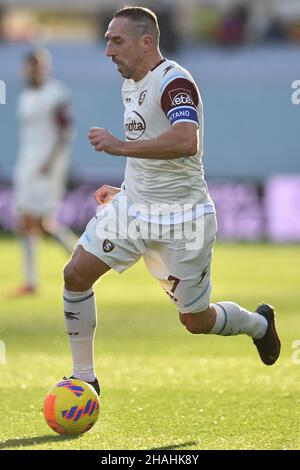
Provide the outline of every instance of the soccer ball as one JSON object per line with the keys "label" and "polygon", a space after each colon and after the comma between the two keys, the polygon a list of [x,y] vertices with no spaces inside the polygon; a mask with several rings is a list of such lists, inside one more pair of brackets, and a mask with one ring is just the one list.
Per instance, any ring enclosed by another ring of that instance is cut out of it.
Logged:
{"label": "soccer ball", "polygon": [[54,431],[60,434],[68,434],[77,435],[82,434],[91,429],[98,419],[100,408],[99,398],[93,387],[85,382],[77,379],[68,379],[60,382],[50,389],[45,397],[43,411],[46,422]]}

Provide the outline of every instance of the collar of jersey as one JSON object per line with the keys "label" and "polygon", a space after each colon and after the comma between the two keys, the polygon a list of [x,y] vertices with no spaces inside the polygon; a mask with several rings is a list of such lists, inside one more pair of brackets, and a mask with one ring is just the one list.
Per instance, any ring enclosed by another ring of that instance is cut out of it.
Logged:
{"label": "collar of jersey", "polygon": [[168,60],[165,58],[159,62],[153,69],[149,70],[145,76],[140,80],[139,81],[135,81],[131,79],[131,82],[136,86],[140,86],[142,83],[147,81],[152,74],[153,73],[154,73]]}

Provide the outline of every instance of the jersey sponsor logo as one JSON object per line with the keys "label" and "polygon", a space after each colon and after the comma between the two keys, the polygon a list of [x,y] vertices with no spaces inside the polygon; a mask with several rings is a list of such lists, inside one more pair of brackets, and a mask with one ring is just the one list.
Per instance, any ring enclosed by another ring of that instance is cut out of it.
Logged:
{"label": "jersey sponsor logo", "polygon": [[193,106],[194,105],[191,93],[189,90],[185,89],[174,89],[176,90],[171,90],[169,93],[170,100],[173,107],[184,105],[189,105]]}
{"label": "jersey sponsor logo", "polygon": [[107,253],[111,252],[115,247],[115,246],[110,240],[106,239],[103,242],[103,246],[102,244],[103,250],[106,254]]}
{"label": "jersey sponsor logo", "polygon": [[138,140],[144,133],[146,129],[146,125],[145,121],[141,115],[137,112],[136,111],[132,111],[127,116],[126,115],[124,127],[125,125],[125,134],[127,139],[130,140]]}
{"label": "jersey sponsor logo", "polygon": [[169,111],[168,116],[169,121],[171,125],[178,121],[189,121],[198,123],[198,118],[197,111],[192,107],[188,107],[180,106],[182,107],[173,108]]}
{"label": "jersey sponsor logo", "polygon": [[142,105],[142,104],[144,101],[147,91],[147,89],[145,90],[143,90],[140,94],[138,101],[138,104],[141,105]]}

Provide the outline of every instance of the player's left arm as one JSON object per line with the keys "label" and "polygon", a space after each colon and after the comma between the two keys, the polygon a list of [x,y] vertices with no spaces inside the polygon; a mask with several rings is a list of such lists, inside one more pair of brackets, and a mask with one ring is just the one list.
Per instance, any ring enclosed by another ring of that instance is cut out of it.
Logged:
{"label": "player's left arm", "polygon": [[172,159],[179,158],[183,156],[190,156],[196,154],[198,147],[198,128],[195,123],[185,122],[177,122],[168,131],[153,139],[136,141],[120,141],[105,129],[101,128],[92,128],[89,132],[89,139],[95,150],[100,151],[104,151],[109,154],[117,156],[123,156],[139,158],[168,159]]}
{"label": "player's left arm", "polygon": [[55,143],[48,157],[44,163],[41,168],[41,173],[47,173],[51,170],[52,166],[58,157],[59,158],[62,154],[62,150],[69,144],[72,139],[73,135],[73,122],[70,111],[70,102],[65,102],[58,105],[55,110],[54,115],[55,123],[57,127],[57,138]]}

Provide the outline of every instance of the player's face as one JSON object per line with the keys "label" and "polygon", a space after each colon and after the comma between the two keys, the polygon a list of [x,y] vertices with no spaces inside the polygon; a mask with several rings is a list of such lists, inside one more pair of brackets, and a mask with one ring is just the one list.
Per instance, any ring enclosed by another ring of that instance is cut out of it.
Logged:
{"label": "player's face", "polygon": [[113,62],[117,65],[117,69],[124,78],[135,78],[137,72],[137,68],[140,66],[143,59],[141,39],[136,33],[134,22],[128,18],[123,18],[119,17],[112,20],[109,25],[105,37],[107,43],[106,52],[106,56],[111,58]]}
{"label": "player's face", "polygon": [[36,87],[41,86],[45,81],[47,77],[48,73],[48,68],[47,64],[42,61],[28,61],[25,63],[24,70],[24,77],[29,86]]}

